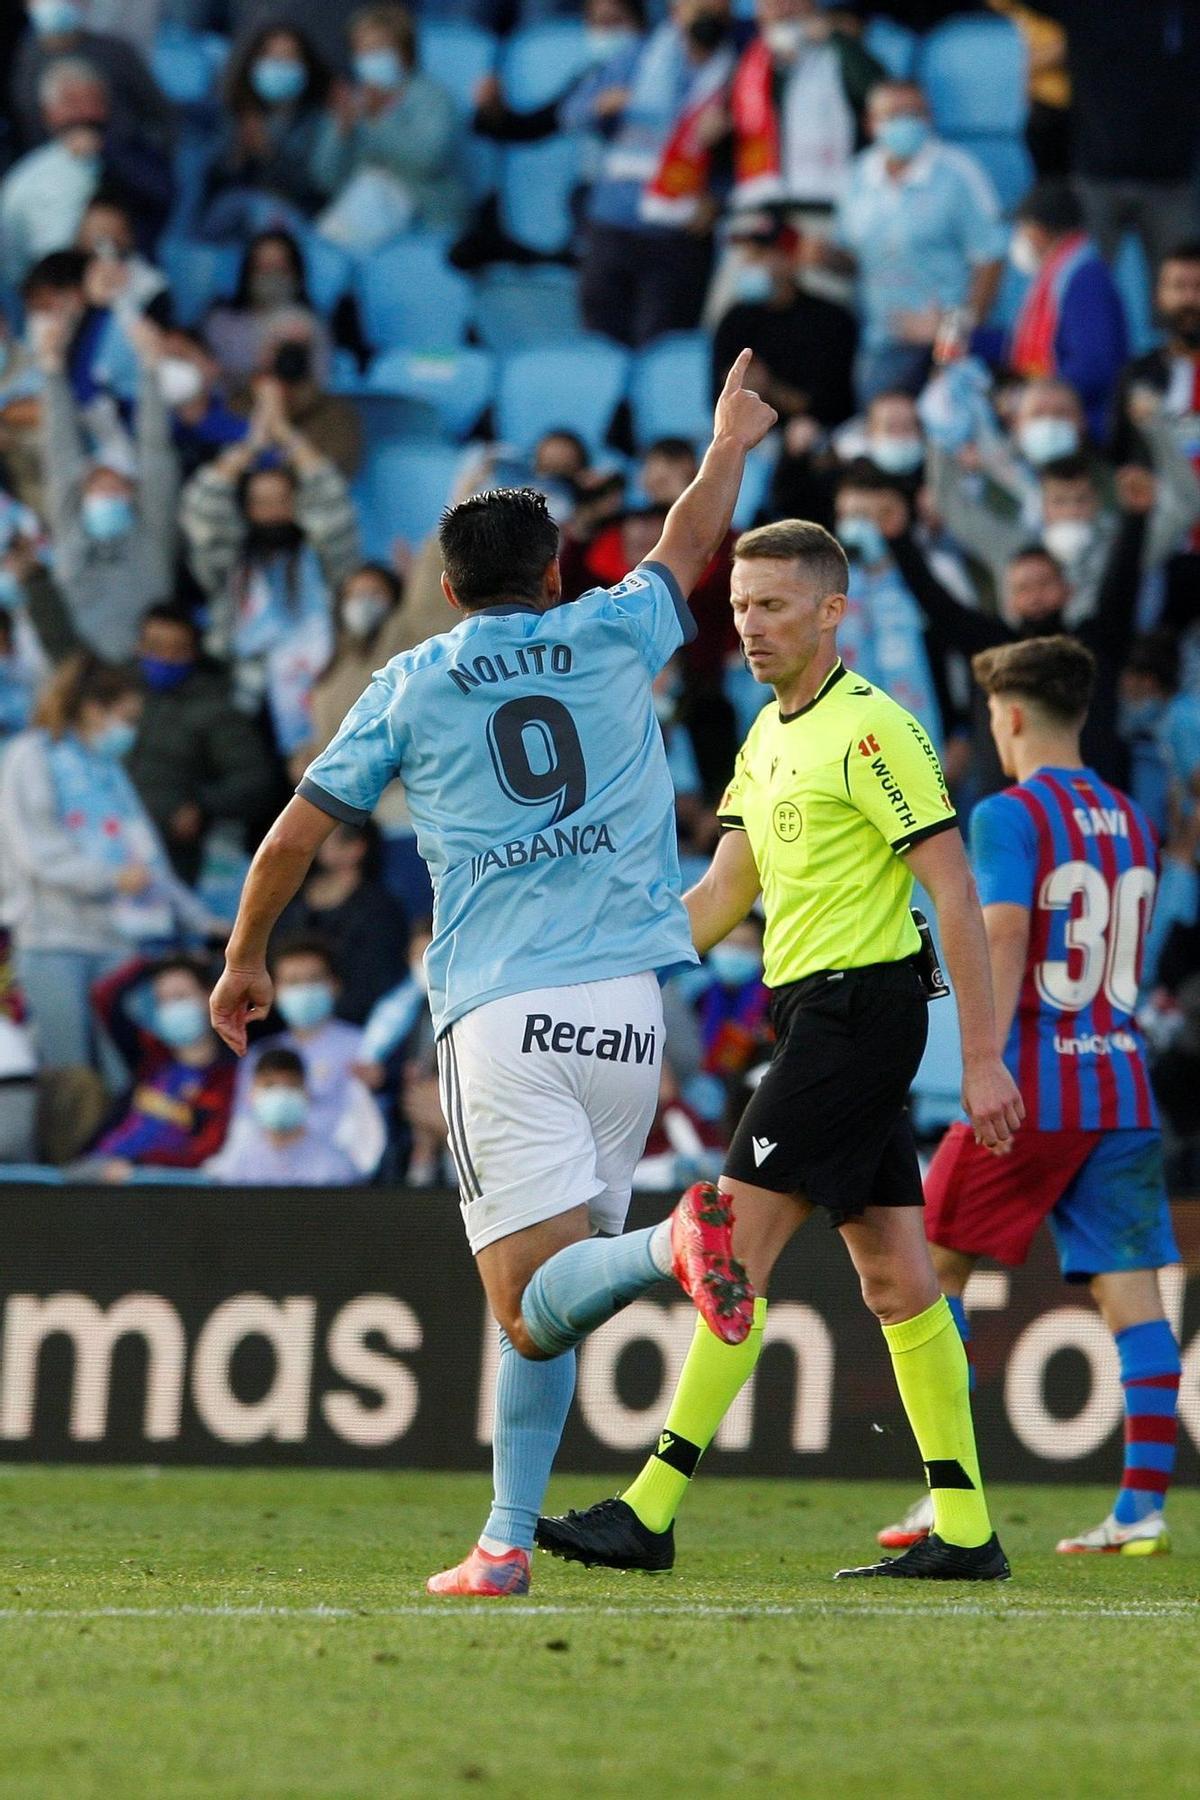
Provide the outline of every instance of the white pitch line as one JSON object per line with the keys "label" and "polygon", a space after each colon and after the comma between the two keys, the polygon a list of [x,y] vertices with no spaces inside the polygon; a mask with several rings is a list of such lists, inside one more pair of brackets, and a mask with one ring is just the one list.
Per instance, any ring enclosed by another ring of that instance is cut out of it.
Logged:
{"label": "white pitch line", "polygon": [[638,1617],[740,1619],[802,1618],[817,1615],[867,1619],[885,1617],[917,1621],[957,1616],[1048,1620],[1091,1618],[1128,1620],[1194,1618],[1200,1621],[1200,1601],[1173,1600],[1094,1604],[1084,1600],[1075,1605],[1065,1601],[1061,1607],[1004,1601],[992,1606],[969,1602],[955,1602],[932,1609],[865,1602],[860,1606],[816,1599],[776,1604],[679,1603],[671,1605],[575,1605],[556,1603],[511,1604],[500,1607],[494,1602],[444,1606],[415,1604],[386,1608],[190,1605],[174,1607],[44,1608],[0,1608],[0,1622],[198,1619],[316,1621],[479,1618],[605,1618],[630,1620]]}

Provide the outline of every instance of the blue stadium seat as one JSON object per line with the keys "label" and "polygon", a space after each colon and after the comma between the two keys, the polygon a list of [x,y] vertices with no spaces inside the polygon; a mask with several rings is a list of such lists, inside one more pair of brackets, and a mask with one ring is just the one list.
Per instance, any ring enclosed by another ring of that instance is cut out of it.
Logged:
{"label": "blue stadium seat", "polygon": [[491,352],[477,348],[461,348],[450,353],[435,354],[396,349],[385,352],[372,364],[365,385],[370,394],[404,396],[433,408],[444,431],[458,438],[466,437],[490,403],[495,383],[495,359]]}
{"label": "blue stadium seat", "polygon": [[899,79],[906,79],[911,76],[917,56],[918,38],[912,30],[884,15],[877,15],[870,20],[863,35],[865,49],[883,66],[890,76]]}
{"label": "blue stadium seat", "polygon": [[947,134],[948,139],[972,156],[985,169],[996,189],[1005,213],[1012,213],[1034,182],[1035,171],[1027,145],[1022,137],[1010,135]]}
{"label": "blue stadium seat", "polygon": [[602,445],[616,408],[625,391],[630,359],[627,352],[604,338],[587,336],[574,343],[519,351],[502,359],[497,390],[496,417],[498,434],[503,441],[527,452],[544,432],[560,427],[576,431],[594,450]]}
{"label": "blue stadium seat", "polygon": [[741,489],[733,518],[733,525],[739,531],[748,529],[754,524],[756,516],[766,502],[780,446],[777,434],[773,434],[747,455]]}
{"label": "blue stadium seat", "polygon": [[158,85],[168,100],[178,107],[198,107],[213,97],[229,55],[230,41],[214,33],[200,32],[179,24],[168,22],[159,27],[151,52],[151,70]]}
{"label": "blue stadium seat", "polygon": [[709,401],[711,382],[711,342],[704,332],[669,334],[641,351],[635,360],[630,387],[630,400],[636,441],[640,447],[659,437],[677,436],[705,444],[711,432],[712,410]]}
{"label": "blue stadium seat", "polygon": [[381,349],[400,345],[412,349],[443,350],[460,344],[472,307],[472,289],[466,278],[446,264],[444,239],[434,235],[412,235],[377,252],[360,266],[357,284],[364,330],[369,343]]}
{"label": "blue stadium seat", "polygon": [[581,140],[578,134],[563,134],[536,144],[508,147],[503,155],[500,195],[501,224],[518,243],[545,254],[558,254],[567,248],[575,233],[575,219],[571,210],[571,197],[581,178]]}
{"label": "blue stadium seat", "polygon": [[424,541],[435,527],[452,491],[463,455],[460,448],[422,441],[385,444],[371,455],[354,484],[354,495],[359,505],[364,555],[369,559],[389,561],[395,540],[400,537],[415,546]]}
{"label": "blue stadium seat", "polygon": [[[492,33],[471,24],[426,20],[419,23],[419,59],[422,69],[441,83],[454,97],[464,124],[474,111],[474,94],[479,82],[496,67],[497,41]],[[479,199],[496,189],[499,177],[499,162],[495,145],[464,130],[458,145],[472,193]]]}
{"label": "blue stadium seat", "polygon": [[368,462],[382,447],[404,441],[446,442],[441,420],[435,407],[423,399],[395,393],[377,393],[361,388],[351,397],[363,431],[364,461]]}
{"label": "blue stadium seat", "polygon": [[325,316],[331,314],[338,302],[353,286],[356,266],[353,258],[347,251],[314,233],[307,233],[301,243],[308,290],[315,310]]}
{"label": "blue stadium seat", "polygon": [[926,34],[918,52],[916,74],[927,95],[936,126],[942,134],[1018,134],[1024,130],[1028,109],[1027,86],[1027,53],[1022,35],[1010,20],[990,15],[968,15],[949,20]]}
{"label": "blue stadium seat", "polygon": [[231,296],[236,286],[243,253],[237,245],[211,245],[184,239],[165,240],[160,244],[159,261],[169,281],[177,319],[184,326],[192,327],[199,323],[214,302]]}
{"label": "blue stadium seat", "polygon": [[506,100],[515,110],[526,111],[543,106],[558,98],[587,66],[588,60],[584,31],[581,22],[564,21],[519,29],[508,40],[502,53],[499,70]]}
{"label": "blue stadium seat", "polygon": [[475,329],[487,348],[503,352],[576,339],[583,331],[578,302],[577,278],[572,270],[553,266],[531,267],[500,263],[485,271],[478,280],[473,315]]}

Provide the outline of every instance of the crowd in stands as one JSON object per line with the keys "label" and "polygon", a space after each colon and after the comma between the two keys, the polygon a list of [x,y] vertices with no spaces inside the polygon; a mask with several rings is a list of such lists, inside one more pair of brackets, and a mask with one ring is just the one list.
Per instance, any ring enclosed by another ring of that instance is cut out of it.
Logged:
{"label": "crowd in stands", "polygon": [[[1134,792],[1159,832],[1164,864],[1141,1008],[1180,1179],[1196,1177],[1200,1132],[1200,0],[1144,0],[1136,7],[1026,0],[447,0],[341,8],[306,0],[26,0],[0,20],[0,913],[0,1172],[37,1164],[70,1178],[288,1184],[451,1180],[422,965],[433,899],[400,787],[389,789],[368,827],[335,830],[272,942],[275,1007],[239,1066],[210,1029],[206,1002],[250,854],[376,667],[454,622],[441,594],[435,523],[448,500],[497,484],[541,487],[561,527],[564,599],[618,580],[646,555],[698,464],[714,394],[741,347],[780,424],[748,468],[736,528],[790,515],[834,529],[852,560],[844,656],[918,715],[941,751],[960,816],[1003,781],[966,665],[976,649],[1061,630],[1090,645],[1099,671],[1086,751],[1100,774]],[[752,919],[666,992],[668,1062],[642,1179],[667,1186],[713,1165],[770,1045],[760,927]],[[713,850],[716,804],[762,694],[741,663],[728,602],[732,532],[692,596],[699,633],[655,684],[687,880]]]}

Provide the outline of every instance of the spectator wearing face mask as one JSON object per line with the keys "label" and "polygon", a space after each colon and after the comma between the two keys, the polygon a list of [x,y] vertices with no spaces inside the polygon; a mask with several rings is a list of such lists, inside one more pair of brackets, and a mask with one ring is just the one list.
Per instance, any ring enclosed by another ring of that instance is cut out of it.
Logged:
{"label": "spectator wearing face mask", "polygon": [[207,1007],[212,982],[208,969],[191,957],[173,956],[154,962],[135,958],[95,984],[92,1001],[104,1028],[130,1071],[132,1083],[87,1154],[84,1165],[74,1172],[81,1178],[123,1182],[138,1168],[197,1168],[217,1152],[226,1137],[232,1111],[236,1061],[212,1030]]}
{"label": "spectator wearing face mask", "polygon": [[586,0],[583,9],[585,66],[560,95],[539,108],[520,112],[507,104],[500,77],[491,73],[477,85],[472,130],[480,135],[505,144],[538,142],[564,131],[587,132],[597,140],[596,152],[628,100],[628,87],[647,26],[642,0]]}
{"label": "spectator wearing face mask", "polygon": [[[1072,589],[1071,620],[1076,621],[1093,611],[1119,525],[1119,514],[1110,501],[1110,475],[1105,463],[1075,451],[1040,461],[1044,451],[1078,440],[1078,431],[1065,420],[1040,416],[1023,418],[1019,411],[1016,439],[1026,456],[1034,455],[1032,487],[1006,485],[1004,463],[986,464],[983,480],[979,467],[936,453],[930,463],[934,504],[952,535],[991,575],[998,590],[1011,557],[1034,533],[1067,573]],[[1140,562],[1143,577],[1159,569],[1200,517],[1200,483],[1152,393],[1137,402],[1153,464],[1151,472],[1130,463],[1115,476],[1119,496],[1124,489],[1149,498]],[[1136,607],[1140,576],[1128,598]]]}
{"label": "spectator wearing face mask", "polygon": [[41,1065],[60,1067],[98,1062],[99,1050],[89,998],[91,986],[136,950],[162,950],[177,942],[182,932],[205,936],[220,926],[173,873],[160,839],[122,764],[136,738],[142,698],[134,675],[83,653],[61,665],[42,692],[33,727],[12,741],[0,771],[0,838],[19,972],[35,1022]]}
{"label": "spectator wearing face mask", "polygon": [[146,320],[131,320],[125,325],[140,357],[140,380],[134,441],[116,438],[89,457],[85,450],[79,412],[67,378],[63,324],[57,320],[41,333],[39,358],[45,378],[41,425],[47,513],[58,581],[80,637],[102,655],[120,659],[130,655],[145,608],[171,588],[174,572],[179,470],[171,442],[169,418],[158,379],[159,335]]}
{"label": "spectator wearing face mask", "polygon": [[580,302],[587,327],[636,348],[667,331],[692,329],[699,321],[713,260],[712,226],[716,216],[714,153],[729,138],[729,90],[737,58],[726,0],[674,0],[669,18],[646,39],[629,74],[624,104],[611,118],[611,130],[591,192],[580,266]]}
{"label": "spectator wearing face mask", "polygon": [[255,1065],[244,1110],[238,1116],[222,1150],[203,1165],[206,1176],[225,1185],[304,1186],[338,1187],[359,1182],[364,1176],[337,1145],[329,1141],[316,1122],[310,1082],[302,1056],[290,1048],[275,1045],[263,1052]]}
{"label": "spectator wearing face mask", "polygon": [[1027,379],[1057,379],[1069,384],[1080,397],[1091,433],[1098,441],[1107,429],[1112,397],[1128,353],[1128,333],[1122,302],[1109,269],[1084,230],[1082,208],[1072,188],[1063,180],[1038,184],[1018,206],[1009,256],[1019,272],[1031,280],[1010,333],[984,329],[974,335],[971,346],[990,361],[1003,363]]}
{"label": "spectator wearing face mask", "polygon": [[295,1052],[302,1060],[308,1093],[310,1123],[323,1141],[340,1149],[364,1177],[375,1170],[383,1151],[385,1135],[382,1119],[373,1097],[354,1071],[362,1056],[362,1029],[334,1016],[341,989],[332,951],[323,937],[311,936],[281,941],[271,954],[270,967],[275,986],[274,1009],[286,1027],[253,1047],[239,1068],[236,1107],[237,1121],[245,1115],[259,1058],[268,1050],[283,1048]]}
{"label": "spectator wearing face mask", "polygon": [[885,70],[864,47],[860,39],[844,31],[812,0],[756,0],[755,15],[760,34],[743,52],[734,77],[731,100],[734,141],[733,203],[740,207],[787,203],[815,224],[830,215],[841,196],[852,157],[863,141],[863,118],[869,93],[885,76]]}
{"label": "spectator wearing face mask", "polygon": [[[1159,397],[1163,417],[1170,422],[1180,448],[1200,475],[1200,239],[1176,245],[1163,260],[1158,272],[1155,299],[1156,311],[1165,333],[1161,344],[1130,362],[1123,374],[1115,410],[1113,453],[1119,460],[1150,461],[1150,447],[1137,420],[1147,391]],[[1183,633],[1200,614],[1200,531],[1194,530],[1181,540],[1166,564],[1166,591],[1162,622]]]}
{"label": "spectator wearing face mask", "polygon": [[453,100],[441,84],[419,70],[415,30],[407,9],[395,3],[364,6],[352,14],[348,25],[354,83],[337,82],[318,134],[308,170],[314,184],[331,202],[317,222],[322,234],[351,250],[365,254],[410,228],[456,231],[466,222],[468,195],[458,156],[459,125]]}
{"label": "spectator wearing face mask", "polygon": [[160,387],[172,420],[172,436],[183,479],[189,479],[202,465],[247,437],[250,427],[248,417],[233,408],[226,394],[222,370],[200,332],[175,326],[163,335],[158,372]]}
{"label": "spectator wearing face mask", "polygon": [[314,321],[294,317],[282,323],[266,342],[259,372],[250,386],[251,397],[268,384],[278,384],[277,402],[289,425],[349,479],[355,475],[362,458],[362,427],[358,411],[348,397],[329,393],[318,378],[321,358],[320,334]]}
{"label": "spectator wearing face mask", "polygon": [[277,928],[284,938],[318,935],[328,942],[340,973],[339,1017],[363,1026],[373,1006],[400,980],[407,966],[408,922],[404,909],[381,883],[381,834],[370,821],[362,827],[340,824],[318,849],[313,867],[300,892],[283,911]]}
{"label": "spectator wearing face mask", "polygon": [[233,299],[211,308],[203,324],[204,339],[230,382],[249,381],[261,368],[280,332],[295,322],[312,329],[317,375],[324,381],[329,366],[330,346],[327,334],[309,299],[302,256],[296,238],[288,231],[273,229],[259,233],[248,244]]}
{"label": "spectator wearing face mask", "polygon": [[127,764],[131,779],[165,844],[177,874],[191,885],[199,878],[206,832],[213,823],[234,825],[249,837],[267,819],[275,794],[269,751],[253,722],[233,706],[227,669],[202,653],[198,628],[186,609],[167,602],[150,607],[141,620],[135,659],[144,695],[137,736]]}
{"label": "spectator wearing face mask", "polygon": [[396,1128],[395,1159],[397,1173],[410,1188],[456,1184],[448,1149],[448,1133],[441,1102],[434,1033],[428,1003],[428,984],[423,958],[432,936],[430,920],[418,920],[410,936],[407,975],[373,1007],[362,1037],[362,1060],[355,1070],[370,1089],[379,1095],[398,1072],[399,1092],[394,1115],[389,1115]]}
{"label": "spectator wearing face mask", "polygon": [[908,81],[884,81],[872,90],[867,113],[872,145],[855,159],[847,187],[839,203],[834,243],[823,250],[826,262],[856,271],[862,338],[857,370],[858,397],[865,404],[881,389],[899,387],[917,393],[928,373],[932,347],[947,314],[956,310],[978,322],[986,318],[998,289],[1006,238],[997,197],[988,175],[966,152],[933,136],[927,103],[920,87]]}
{"label": "spectator wearing face mask", "polygon": [[[1154,503],[1154,482],[1143,470],[1127,469],[1118,476],[1120,524],[1112,543],[1093,612],[1072,626],[1071,588],[1061,565],[1043,545],[1030,543],[1012,555],[1004,572],[999,617],[965,605],[938,578],[911,533],[911,518],[904,512],[880,522],[894,563],[921,609],[932,634],[945,647],[970,657],[978,651],[1032,636],[1040,637],[1065,632],[1083,642],[1096,659],[1095,697],[1082,738],[1086,763],[1112,784],[1127,788],[1128,757],[1119,733],[1118,683],[1135,631],[1135,603],[1149,515]],[[983,792],[993,791],[1002,781],[980,691],[974,690],[972,771]]]}
{"label": "spectator wearing face mask", "polygon": [[26,0],[29,27],[17,51],[10,78],[9,101],[22,147],[29,148],[42,144],[50,133],[40,105],[41,83],[51,65],[63,59],[82,60],[101,76],[111,97],[113,125],[123,133],[142,133],[167,153],[174,138],[175,122],[171,107],[157,85],[140,51],[124,36],[113,35],[102,28],[91,28],[87,0]]}
{"label": "spectator wearing face mask", "polygon": [[713,393],[718,395],[731,365],[743,348],[750,347],[756,355],[747,378],[785,422],[797,417],[809,418],[825,429],[841,423],[854,409],[852,374],[858,333],[853,317],[845,308],[797,287],[797,234],[777,210],[756,210],[733,215],[727,237],[738,253],[733,275],[734,303],[718,323],[713,345]]}
{"label": "spectator wearing face mask", "polygon": [[[334,644],[331,593],[359,562],[356,516],[343,476],[288,423],[275,383],[259,389],[248,438],[199,470],[182,492],[181,522],[194,574],[210,603],[207,646],[212,654],[234,659],[236,703],[254,713],[265,703],[275,741],[285,759],[311,742],[311,692],[317,676],[327,666]],[[281,459],[260,467],[263,452]]]}
{"label": "spectator wearing face mask", "polygon": [[201,236],[219,240],[243,240],[252,230],[265,202],[279,202],[303,218],[314,214],[322,198],[309,170],[331,79],[330,71],[304,32],[280,23],[259,28],[234,54],[227,74],[222,132],[207,176]]}

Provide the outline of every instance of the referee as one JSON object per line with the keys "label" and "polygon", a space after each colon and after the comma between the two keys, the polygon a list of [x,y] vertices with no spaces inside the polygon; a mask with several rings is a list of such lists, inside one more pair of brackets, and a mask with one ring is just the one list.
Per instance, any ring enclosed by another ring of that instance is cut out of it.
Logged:
{"label": "referee", "polygon": [[[965,1351],[932,1269],[923,1233],[922,1186],[906,1101],[927,1040],[927,984],[910,903],[915,876],[933,898],[959,1014],[964,1063],[962,1101],[978,1141],[1001,1154],[1025,1112],[997,1045],[986,939],[979,903],[936,752],[916,719],[840,662],[835,636],[846,605],[847,563],[839,543],[813,522],[783,521],[745,533],[736,544],[731,590],[735,621],[750,670],[777,698],[755,720],[718,811],[724,833],[708,872],[686,897],[694,943],[705,953],[746,916],[761,892],[766,921],[764,956],[778,1046],[734,1136],[721,1182],[735,1207],[734,1245],[761,1297],[780,1251],[815,1207],[823,1209],[847,1245],[867,1304],[880,1320],[933,1498],[934,1532],[902,1556],[839,1574],[979,1580],[1006,1579],[1010,1568],[989,1522],[974,1442]],[[758,1359],[767,1302],[760,1299],[751,1338],[732,1348],[698,1327],[658,1448],[622,1498],[539,1524],[539,1544],[570,1559],[618,1567],[665,1568],[674,1561],[673,1518],[699,1457]]]}

